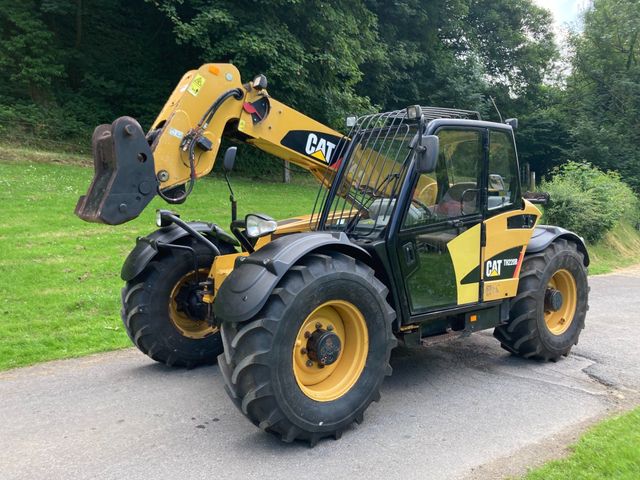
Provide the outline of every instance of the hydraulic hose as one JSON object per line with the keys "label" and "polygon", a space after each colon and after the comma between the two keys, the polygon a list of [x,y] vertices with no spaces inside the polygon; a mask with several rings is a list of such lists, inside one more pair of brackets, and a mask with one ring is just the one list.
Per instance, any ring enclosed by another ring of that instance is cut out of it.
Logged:
{"label": "hydraulic hose", "polygon": [[196,180],[195,161],[195,150],[197,143],[203,132],[208,126],[217,111],[224,102],[232,97],[238,100],[242,99],[244,95],[244,91],[240,88],[234,88],[222,93],[211,105],[203,115],[198,123],[196,128],[189,131],[181,144],[182,149],[188,151],[190,174],[189,184],[182,195],[173,198],[166,195],[158,188],[158,194],[162,199],[171,204],[183,203],[192,191]]}

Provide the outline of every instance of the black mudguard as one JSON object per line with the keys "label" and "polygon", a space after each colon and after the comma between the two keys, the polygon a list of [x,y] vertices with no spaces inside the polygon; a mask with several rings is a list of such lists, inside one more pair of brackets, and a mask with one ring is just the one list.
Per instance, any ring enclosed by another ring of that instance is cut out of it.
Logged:
{"label": "black mudguard", "polygon": [[589,255],[583,238],[572,232],[560,227],[545,225],[538,225],[535,229],[533,234],[527,247],[526,253],[535,253],[540,252],[547,248],[552,242],[559,238],[563,238],[576,244],[578,249],[584,256],[584,264],[586,268],[590,263]]}
{"label": "black mudguard", "polygon": [[270,294],[287,271],[304,255],[328,247],[359,258],[370,258],[369,254],[362,248],[353,244],[345,233],[313,232],[287,235],[271,242],[249,256],[238,258],[234,269],[222,284],[217,292],[213,308],[216,319],[236,323],[248,320],[255,316],[265,304]]}
{"label": "black mudguard", "polygon": [[[158,253],[160,248],[158,244],[165,244],[172,243],[191,234],[175,224],[159,229],[145,237],[139,237],[135,247],[130,253],[122,266],[121,277],[124,281],[130,281],[142,272],[147,265]],[[190,226],[213,241],[225,242],[231,245],[238,245],[237,240],[215,224],[200,222],[189,222]]]}

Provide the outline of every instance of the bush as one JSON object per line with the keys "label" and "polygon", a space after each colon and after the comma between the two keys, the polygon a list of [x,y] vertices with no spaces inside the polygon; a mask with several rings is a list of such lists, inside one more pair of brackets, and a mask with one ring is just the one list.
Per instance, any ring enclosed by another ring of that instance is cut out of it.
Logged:
{"label": "bush", "polygon": [[639,201],[629,186],[622,181],[616,172],[604,172],[588,163],[569,162],[553,170],[551,180],[542,183],[541,189],[549,193],[551,198],[544,210],[544,222],[569,229],[584,237],[589,242],[596,242],[617,225],[620,220],[625,219],[635,224],[639,217]]}
{"label": "bush", "polygon": [[0,141],[5,144],[50,150],[78,153],[89,153],[91,149],[91,141],[94,125],[86,125],[57,105],[42,106],[24,103],[16,103],[12,105],[4,104],[0,102]]}

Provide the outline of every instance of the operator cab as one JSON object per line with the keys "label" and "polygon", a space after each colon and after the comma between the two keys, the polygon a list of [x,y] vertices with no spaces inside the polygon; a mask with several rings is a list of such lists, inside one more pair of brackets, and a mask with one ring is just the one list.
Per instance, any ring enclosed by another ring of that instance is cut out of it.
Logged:
{"label": "operator cab", "polygon": [[[524,248],[523,242],[511,234],[496,254],[483,248],[487,234],[501,236],[510,216],[521,216],[525,205],[521,198],[519,170],[512,125],[482,121],[476,112],[422,107],[419,115],[411,115],[409,109],[366,116],[356,120],[338,157],[342,159],[329,187],[320,191],[318,230],[346,232],[353,242],[365,248],[383,264],[393,264],[401,296],[395,300],[403,307],[402,315],[404,323],[436,311],[502,298],[518,283],[513,277]],[[420,168],[418,159],[427,148],[434,158],[430,168]],[[524,223],[532,229],[539,213],[536,209]],[[437,138],[428,147],[422,147],[421,138]],[[496,265],[490,272],[487,265]]]}

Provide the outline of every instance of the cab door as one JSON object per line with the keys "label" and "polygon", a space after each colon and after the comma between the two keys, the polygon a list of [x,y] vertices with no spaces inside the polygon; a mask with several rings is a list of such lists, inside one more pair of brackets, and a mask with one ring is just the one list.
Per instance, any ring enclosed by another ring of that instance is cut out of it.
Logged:
{"label": "cab door", "polygon": [[486,156],[487,129],[443,127],[436,132],[440,139],[440,150],[437,168],[434,173],[420,175],[415,179],[410,200],[406,205],[398,235],[397,254],[402,274],[402,280],[411,315],[477,302],[480,291],[481,225],[484,210],[483,175]]}
{"label": "cab door", "polygon": [[484,224],[486,243],[482,250],[483,261],[482,276],[482,301],[501,300],[515,296],[517,292],[520,270],[526,249],[540,214],[539,210],[530,203],[521,201],[518,160],[513,135],[511,128],[505,126],[500,128],[496,127],[489,130],[487,174],[487,192],[486,217]]}

